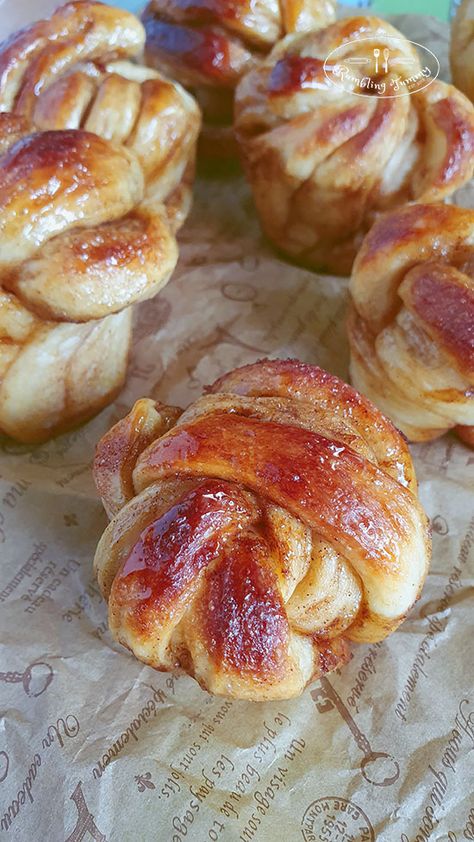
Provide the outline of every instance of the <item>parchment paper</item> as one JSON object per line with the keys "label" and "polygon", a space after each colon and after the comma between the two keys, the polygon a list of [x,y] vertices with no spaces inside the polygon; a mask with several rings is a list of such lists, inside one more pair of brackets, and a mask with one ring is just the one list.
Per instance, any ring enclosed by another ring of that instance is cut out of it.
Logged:
{"label": "parchment paper", "polygon": [[[433,523],[433,566],[420,601],[399,631],[380,645],[353,647],[353,659],[343,672],[316,683],[297,701],[259,705],[214,698],[201,691],[192,679],[161,674],[143,666],[110,639],[105,608],[92,575],[92,557],[106,519],[94,490],[89,467],[97,439],[142,395],[184,405],[200,396],[202,387],[226,370],[264,356],[298,356],[347,378],[348,351],[344,323],[347,281],[307,272],[278,260],[261,237],[248,190],[239,177],[229,182],[198,182],[193,214],[182,233],[180,265],[167,289],[138,310],[128,384],[117,402],[88,425],[35,450],[2,440],[0,454],[0,502],[1,704],[0,756],[1,838],[47,842],[113,842],[243,842],[269,840],[340,842],[406,842],[474,839],[472,776],[474,737],[473,636],[474,454],[449,435],[432,444],[413,447],[423,503]],[[446,60],[446,35],[439,22],[404,19],[402,29]]]}

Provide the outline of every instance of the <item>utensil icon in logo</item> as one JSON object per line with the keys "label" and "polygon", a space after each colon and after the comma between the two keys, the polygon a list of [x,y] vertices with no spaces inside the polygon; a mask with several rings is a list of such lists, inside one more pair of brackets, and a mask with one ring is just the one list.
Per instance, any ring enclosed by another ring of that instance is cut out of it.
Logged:
{"label": "utensil icon in logo", "polygon": [[361,772],[365,780],[375,786],[390,786],[398,780],[400,773],[399,763],[387,752],[373,751],[365,734],[360,730],[352,716],[340,697],[327,678],[323,676],[320,680],[321,688],[311,691],[311,695],[320,713],[325,713],[335,708],[347,724],[359,749],[363,752],[363,757],[360,764]]}
{"label": "utensil icon in logo", "polygon": [[34,662],[28,666],[24,672],[0,672],[0,682],[9,683],[21,683],[27,696],[35,698],[41,695],[46,691],[54,677],[53,669],[47,662]]}
{"label": "utensil icon in logo", "polygon": [[[388,74],[390,67],[395,67],[396,65],[409,66],[417,63],[417,59],[413,58],[400,56],[400,57],[391,58],[390,49],[386,47],[382,50],[378,48],[373,48],[373,62],[376,76],[382,67],[384,74]],[[344,59],[344,63],[348,65],[366,65],[371,63],[372,58],[356,57],[349,57]],[[380,60],[383,56],[383,62],[380,66]]]}
{"label": "utensil icon in logo", "polygon": [[379,70],[379,64],[378,62],[380,54],[380,49],[378,48],[374,48],[373,53],[375,61],[375,72],[378,76]]}

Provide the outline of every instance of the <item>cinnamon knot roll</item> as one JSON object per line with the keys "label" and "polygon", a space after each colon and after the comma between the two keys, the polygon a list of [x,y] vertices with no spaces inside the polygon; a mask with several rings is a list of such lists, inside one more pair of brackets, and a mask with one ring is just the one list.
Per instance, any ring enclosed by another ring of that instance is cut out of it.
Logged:
{"label": "cinnamon knot roll", "polygon": [[427,571],[430,549],[427,521],[419,503],[412,462],[403,438],[369,401],[335,377],[314,366],[282,360],[264,361],[235,370],[222,378],[184,412],[144,399],[98,443],[94,468],[96,484],[112,520],[101,539],[95,558],[95,568],[103,595],[109,603],[109,625],[114,636],[144,662],[159,670],[182,670],[194,676],[203,687],[213,693],[254,700],[280,699],[298,695],[310,680],[342,665],[348,657],[348,641],[380,641],[400,624],[419,595]]}
{"label": "cinnamon knot roll", "polygon": [[474,0],[462,0],[452,23],[451,36],[451,49],[450,54],[452,75],[454,84],[474,102]]}
{"label": "cinnamon knot roll", "polygon": [[144,202],[145,187],[142,169],[136,157],[122,146],[113,144],[95,134],[79,130],[32,132],[23,117],[0,113],[0,430],[23,442],[39,442],[93,415],[114,397],[123,384],[130,342],[132,303],[154,296],[169,278],[177,259],[177,246],[163,212]]}
{"label": "cinnamon knot roll", "polygon": [[145,41],[144,27],[132,13],[89,0],[74,0],[57,9],[49,19],[39,21],[13,35],[0,46],[0,110],[22,115],[40,129],[83,129],[124,145],[138,158],[144,172],[148,201],[165,203],[170,222],[175,230],[182,224],[190,208],[194,175],[196,143],[200,125],[200,112],[193,98],[179,85],[133,60],[142,53]]}
{"label": "cinnamon knot roll", "polygon": [[371,398],[413,442],[433,439],[454,427],[466,442],[474,446],[474,211],[448,205],[412,205],[382,217],[368,234],[356,259],[350,284],[351,304],[349,323],[352,380],[355,386]]}
{"label": "cinnamon knot roll", "polygon": [[325,26],[335,18],[335,0],[258,0],[254,3],[247,0],[206,0],[202,3],[191,3],[187,0],[151,0],[142,16],[147,35],[145,55],[149,64],[163,70],[193,91],[202,108],[204,116],[204,128],[201,146],[204,155],[225,158],[235,154],[231,127],[233,116],[233,92],[240,78],[258,63],[286,33],[305,31]]}
{"label": "cinnamon knot roll", "polygon": [[282,252],[303,265],[340,274],[348,274],[363,237],[380,212],[413,201],[429,202],[442,200],[471,178],[474,168],[474,108],[470,102],[452,86],[426,76],[432,70],[423,68],[412,44],[386,22],[374,17],[357,17],[342,20],[318,32],[290,36],[277,45],[268,58],[244,77],[236,90],[235,131],[264,231]]}

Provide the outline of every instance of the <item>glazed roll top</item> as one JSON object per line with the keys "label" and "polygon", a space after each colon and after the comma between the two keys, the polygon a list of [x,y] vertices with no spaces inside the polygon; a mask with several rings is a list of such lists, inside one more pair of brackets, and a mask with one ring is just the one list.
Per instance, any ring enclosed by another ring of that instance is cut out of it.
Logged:
{"label": "glazed roll top", "polygon": [[379,641],[399,625],[418,596],[427,571],[430,548],[426,518],[417,499],[413,466],[404,440],[371,403],[341,381],[318,368],[293,361],[263,361],[225,375],[184,412],[143,400],[99,442],[95,463],[96,484],[112,520],[99,545],[94,563],[103,593],[108,603],[111,632],[140,659],[159,669],[184,669],[211,692],[257,700],[287,698],[299,694],[310,680],[342,664],[348,656],[347,641]]}
{"label": "glazed roll top", "polygon": [[95,134],[79,130],[32,132],[24,118],[4,113],[0,115],[0,295],[2,299],[0,338],[0,429],[21,440],[38,441],[94,413],[117,392],[123,382],[130,337],[130,305],[155,295],[168,279],[177,261],[177,247],[163,210],[159,212],[144,204],[145,182],[139,160],[122,146],[113,144]]}
{"label": "glazed roll top", "polygon": [[351,350],[351,373],[354,384],[375,401],[411,440],[418,441],[432,439],[453,428],[469,443],[474,444],[474,211],[453,206],[435,204],[410,206],[384,216],[369,232],[356,259],[350,286],[351,300],[349,331]]}
{"label": "glazed roll top", "polygon": [[277,247],[303,265],[347,275],[365,234],[379,213],[414,200],[428,202],[443,200],[471,178],[474,168],[474,107],[457,89],[434,78],[436,68],[427,76],[413,45],[388,23],[372,16],[343,19],[321,31],[288,37],[275,47],[267,59],[243,78],[236,91],[235,130],[263,228]]}
{"label": "glazed roll top", "polygon": [[59,7],[50,19],[40,21],[14,35],[0,46],[0,111],[8,111],[24,116],[41,129],[83,129],[124,145],[138,158],[144,173],[148,201],[166,204],[170,222],[175,229],[181,225],[189,211],[194,170],[196,142],[200,125],[200,114],[196,102],[181,86],[137,62],[145,43],[145,29],[135,16],[125,11],[87,0],[81,0]]}
{"label": "glazed roll top", "polygon": [[146,31],[146,59],[149,64],[166,72],[194,92],[203,111],[204,129],[200,149],[205,157],[226,158],[236,154],[231,127],[233,119],[233,92],[242,76],[257,65],[280,39],[290,32],[305,31],[327,25],[335,18],[335,2],[328,0],[259,0],[252,2],[248,0],[207,0],[203,3],[191,3],[186,0],[152,0],[145,9],[142,18]]}
{"label": "glazed roll top", "polygon": [[289,33],[316,29],[334,20],[335,13],[333,0],[301,0],[278,3],[273,0],[259,0],[255,2],[228,2],[224,0],[207,0],[202,4],[192,4],[185,0],[152,0],[146,8],[142,18],[146,29],[146,53],[151,62],[166,69],[172,76],[188,86],[201,86],[234,88],[241,76],[255,65],[256,61],[268,52],[275,43]]}
{"label": "glazed roll top", "polygon": [[453,83],[474,102],[474,0],[462,0],[453,19],[451,37],[451,66]]}

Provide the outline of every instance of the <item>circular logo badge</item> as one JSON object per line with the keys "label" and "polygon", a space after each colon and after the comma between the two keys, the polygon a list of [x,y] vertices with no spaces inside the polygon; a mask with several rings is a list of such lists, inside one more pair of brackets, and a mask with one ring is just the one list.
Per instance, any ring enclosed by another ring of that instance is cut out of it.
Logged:
{"label": "circular logo badge", "polygon": [[352,802],[340,797],[329,796],[312,802],[305,811],[301,824],[302,834],[305,842],[375,842],[375,836],[373,828],[368,818],[362,809]]}

